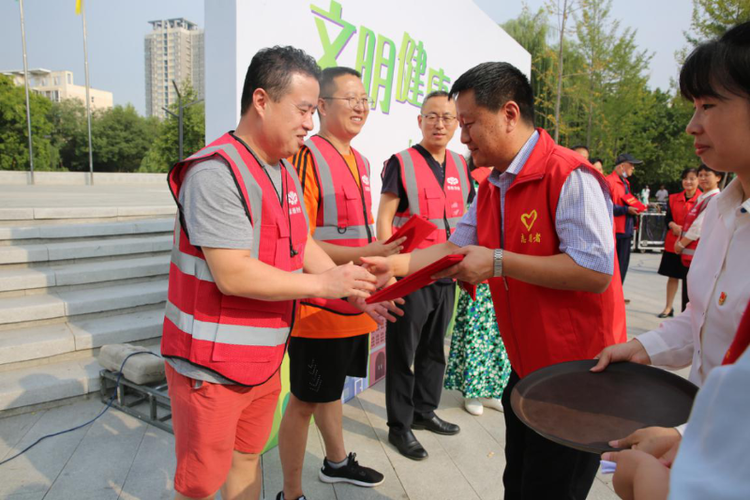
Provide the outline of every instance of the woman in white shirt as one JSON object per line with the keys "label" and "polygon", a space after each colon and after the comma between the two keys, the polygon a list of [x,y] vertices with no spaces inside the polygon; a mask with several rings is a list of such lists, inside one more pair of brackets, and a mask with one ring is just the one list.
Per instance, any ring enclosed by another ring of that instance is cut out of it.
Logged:
{"label": "woman in white shirt", "polygon": [[[721,39],[702,44],[689,56],[681,71],[680,86],[682,95],[694,103],[695,111],[686,131],[694,137],[695,152],[705,164],[717,171],[736,173],[736,177],[723,192],[712,198],[701,222],[701,243],[697,249],[687,278],[691,301],[683,313],[662,323],[659,329],[647,332],[626,343],[608,347],[599,354],[599,362],[592,371],[602,371],[610,362],[627,361],[676,369],[692,365],[689,379],[700,387],[711,370],[720,364],[737,329],[744,309],[750,298],[750,283],[747,257],[750,253],[750,89],[750,23],[743,23],[727,32]],[[649,427],[610,444],[619,448],[633,448],[660,456],[682,438],[679,429]]]}

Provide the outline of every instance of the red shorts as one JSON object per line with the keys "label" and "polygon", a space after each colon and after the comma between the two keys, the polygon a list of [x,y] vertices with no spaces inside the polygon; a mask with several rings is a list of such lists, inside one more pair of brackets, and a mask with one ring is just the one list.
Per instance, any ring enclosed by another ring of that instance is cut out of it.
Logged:
{"label": "red shorts", "polygon": [[194,380],[179,374],[166,362],[166,372],[171,405],[177,462],[174,484],[175,490],[188,497],[205,497],[216,493],[224,482],[232,464],[233,451],[256,454],[261,452],[268,440],[281,387],[278,372],[265,384],[253,388],[236,385],[224,385],[205,382],[196,390]]}

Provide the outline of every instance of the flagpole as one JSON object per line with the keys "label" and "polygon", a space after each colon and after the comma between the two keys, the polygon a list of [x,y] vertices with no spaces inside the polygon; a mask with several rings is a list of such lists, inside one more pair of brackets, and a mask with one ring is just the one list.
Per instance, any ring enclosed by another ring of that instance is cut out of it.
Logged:
{"label": "flagpole", "polygon": [[20,17],[22,41],[23,55],[24,78],[25,82],[25,99],[26,103],[27,125],[29,148],[30,181],[33,186],[34,182],[33,146],[32,137],[29,91],[29,79],[27,59],[25,28],[23,4],[23,0],[19,0]]}
{"label": "flagpole", "polygon": [[89,163],[90,171],[90,184],[94,185],[93,166],[92,136],[91,131],[91,111],[90,107],[91,103],[90,94],[89,71],[87,49],[87,30],[86,23],[85,2],[80,0],[80,9],[82,17],[83,33],[84,62],[85,74],[86,102],[88,134]]}

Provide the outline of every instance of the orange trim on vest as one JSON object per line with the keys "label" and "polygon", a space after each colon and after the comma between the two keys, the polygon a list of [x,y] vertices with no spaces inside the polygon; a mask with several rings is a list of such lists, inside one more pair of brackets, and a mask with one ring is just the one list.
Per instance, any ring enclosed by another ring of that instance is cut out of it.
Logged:
{"label": "orange trim on vest", "polygon": [[[319,198],[317,214],[315,214],[316,228],[312,237],[330,244],[352,247],[362,247],[374,240],[372,229],[361,229],[372,224],[369,162],[352,147],[357,166],[358,178],[354,178],[354,173],[344,158],[330,142],[317,135],[306,141],[312,161],[308,168],[315,168],[314,177],[318,183]],[[343,301],[331,301],[303,300],[298,308],[292,335],[296,337],[315,338],[345,338],[369,333],[377,329],[377,324],[370,316],[352,308],[349,304]],[[347,233],[353,233],[353,227],[360,228],[354,237],[347,237]],[[305,204],[309,203],[308,196],[311,191],[305,190]]]}
{"label": "orange trim on vest", "polygon": [[[615,255],[614,274],[607,290],[601,294],[551,289],[526,283],[512,278],[493,278],[489,280],[498,325],[513,369],[522,377],[540,368],[562,362],[592,358],[608,345],[626,341],[625,309],[621,282]],[[505,247],[508,251],[526,255],[547,256],[558,254],[560,242],[555,229],[556,208],[563,185],[572,171],[579,167],[586,168],[595,175],[602,176],[587,163],[581,163],[581,157],[568,149],[558,146],[544,130],[538,128],[540,137],[532,153],[506,194],[505,235]],[[499,189],[486,180],[479,186],[477,212],[483,215],[477,221],[478,244],[490,248],[501,248],[501,217]]]}

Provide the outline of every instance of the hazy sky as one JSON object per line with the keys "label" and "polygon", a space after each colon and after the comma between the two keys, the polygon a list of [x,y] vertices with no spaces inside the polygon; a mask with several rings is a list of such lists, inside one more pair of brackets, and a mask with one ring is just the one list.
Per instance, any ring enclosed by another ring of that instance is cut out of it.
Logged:
{"label": "hazy sky", "polygon": [[[90,78],[92,87],[113,92],[116,105],[131,102],[142,115],[145,110],[144,35],[151,30],[149,20],[183,17],[202,26],[204,22],[203,0],[86,0]],[[689,28],[692,5],[691,0],[613,0],[612,17],[637,30],[637,41],[640,48],[655,52],[651,67],[650,82],[653,87],[667,88],[677,72],[674,53],[685,44],[682,32]],[[75,14],[75,0],[25,0],[27,51],[29,69],[42,68],[53,70],[73,70],[76,84],[83,85],[84,81],[81,17]],[[23,69],[18,2],[10,0],[0,0],[0,70]],[[518,15],[522,11],[523,2],[518,0],[474,0],[496,22],[501,23]],[[533,12],[545,4],[545,0],[526,0]]]}

